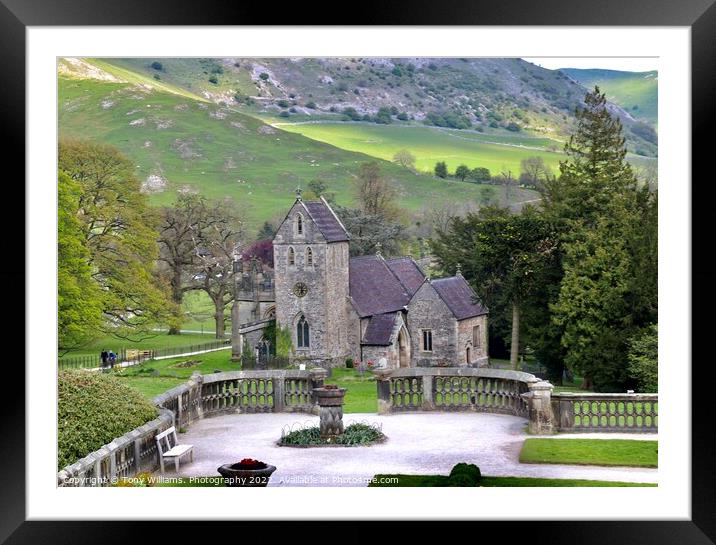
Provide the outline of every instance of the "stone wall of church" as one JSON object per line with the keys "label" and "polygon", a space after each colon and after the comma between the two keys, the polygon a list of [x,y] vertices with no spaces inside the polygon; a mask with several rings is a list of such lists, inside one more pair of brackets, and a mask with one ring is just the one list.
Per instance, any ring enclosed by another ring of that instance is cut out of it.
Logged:
{"label": "stone wall of church", "polygon": [[[411,366],[426,367],[442,365],[449,366],[454,366],[458,364],[458,355],[456,351],[457,339],[457,321],[452,313],[431,285],[425,282],[413,297],[408,306],[408,328],[411,339]],[[423,330],[430,330],[432,334],[432,351],[425,351],[423,345]]]}
{"label": "stone wall of church", "polygon": [[[487,316],[483,315],[459,321],[458,326],[457,348],[458,352],[462,351],[462,360],[458,365],[467,365],[475,367],[487,366],[488,362],[488,357]],[[467,356],[467,348],[469,348],[469,363]],[[475,327],[479,328],[476,333]],[[475,339],[476,334],[478,339]]]}
{"label": "stone wall of church", "polygon": [[361,320],[352,304],[348,301],[346,312],[347,322],[346,326],[347,342],[347,357],[351,357],[355,361],[361,360],[361,347],[362,331]]}
{"label": "stone wall of church", "polygon": [[[279,229],[273,242],[274,258],[276,311],[277,324],[282,327],[288,327],[291,333],[296,359],[304,359],[330,366],[343,365],[347,352],[346,304],[348,297],[348,242],[343,242],[327,244],[300,204],[296,203]],[[310,331],[310,348],[298,348],[296,325],[302,314],[308,322]],[[298,281],[304,283],[309,288],[303,297],[297,296],[293,290]],[[303,233],[299,236],[296,232],[295,216],[300,213],[303,218]],[[294,264],[289,264],[289,253],[292,248],[294,253]],[[312,263],[308,262],[307,256],[309,247],[312,253]]]}

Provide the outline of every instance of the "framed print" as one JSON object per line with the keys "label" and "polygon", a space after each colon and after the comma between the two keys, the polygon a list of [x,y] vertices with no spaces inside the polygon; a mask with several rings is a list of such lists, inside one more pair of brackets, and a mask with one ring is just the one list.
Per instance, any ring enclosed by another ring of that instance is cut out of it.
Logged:
{"label": "framed print", "polygon": [[[709,417],[709,360],[691,349],[705,344],[711,304],[710,227],[696,209],[713,203],[708,176],[692,185],[693,169],[705,161],[711,126],[716,9],[708,1],[593,4],[555,1],[502,8],[463,3],[375,6],[357,11],[352,26],[263,18],[255,7],[167,2],[97,6],[76,0],[57,2],[0,0],[0,42],[7,51],[2,92],[8,163],[23,164],[27,207],[26,366],[6,365],[6,391],[17,393],[4,418],[0,538],[12,544],[33,541],[123,543],[141,533],[175,535],[177,522],[191,520],[210,533],[218,521],[251,524],[310,522],[349,521],[362,529],[371,521],[477,521],[517,540],[556,543],[713,543],[716,538],[713,426]],[[15,217],[6,214],[6,234],[17,232]],[[7,285],[22,282],[15,266]]]}

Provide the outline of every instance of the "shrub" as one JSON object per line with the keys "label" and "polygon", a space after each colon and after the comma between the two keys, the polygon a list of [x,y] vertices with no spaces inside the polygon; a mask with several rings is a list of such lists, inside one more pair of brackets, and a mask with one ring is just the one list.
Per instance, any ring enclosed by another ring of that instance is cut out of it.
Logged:
{"label": "shrub", "polygon": [[161,76],[160,78],[159,74],[154,74],[153,76],[155,80],[161,80]]}
{"label": "shrub", "polygon": [[157,417],[157,409],[138,392],[111,375],[84,371],[59,371],[58,376],[58,470],[73,463],[116,438]]}
{"label": "shrub", "polygon": [[279,116],[283,118],[287,118],[290,117],[290,113],[288,111],[284,110],[279,113]]}
{"label": "shrub", "polygon": [[316,109],[317,107],[316,103],[312,101],[311,101],[305,104],[305,106],[306,108],[311,109]]}
{"label": "shrub", "polygon": [[259,74],[259,78],[264,81],[267,81],[269,78],[269,74],[264,72],[263,72]]}
{"label": "shrub", "polygon": [[163,70],[163,66],[161,62],[155,61],[151,63],[151,68],[155,70],[161,71]]}
{"label": "shrub", "polygon": [[348,357],[345,361],[346,368],[354,368],[354,361],[352,357]]}
{"label": "shrub", "polygon": [[213,84],[218,84],[218,79],[216,76],[212,75],[213,76],[209,77],[208,81]]}
{"label": "shrub", "polygon": [[287,100],[283,99],[277,101],[277,105],[281,108],[288,108],[290,104],[289,103]]}
{"label": "shrub", "polygon": [[461,485],[450,485],[453,486],[478,486],[481,480],[481,472],[478,466],[474,464],[462,463],[457,463],[452,469],[449,476],[449,480],[451,481],[455,480],[461,482],[469,481],[473,484]]}
{"label": "shrub", "polygon": [[519,125],[518,125],[514,122],[510,122],[505,128],[510,131],[515,132],[519,132],[521,129]]}

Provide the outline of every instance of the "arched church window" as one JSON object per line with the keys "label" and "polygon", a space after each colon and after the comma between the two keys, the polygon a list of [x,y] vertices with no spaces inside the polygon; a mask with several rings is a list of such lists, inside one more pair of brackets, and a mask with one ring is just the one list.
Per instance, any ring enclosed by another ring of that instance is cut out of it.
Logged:
{"label": "arched church window", "polygon": [[313,254],[312,250],[309,246],[306,251],[306,264],[309,266],[313,266]]}
{"label": "arched church window", "polygon": [[310,348],[310,333],[309,324],[305,318],[305,316],[301,316],[297,324],[297,344],[298,348]]}
{"label": "arched church window", "polygon": [[301,235],[303,234],[303,218],[301,214],[300,213],[296,215],[295,225],[296,227],[296,234]]}
{"label": "arched church window", "polygon": [[292,266],[295,265],[295,252],[293,248],[289,246],[288,255],[288,264]]}

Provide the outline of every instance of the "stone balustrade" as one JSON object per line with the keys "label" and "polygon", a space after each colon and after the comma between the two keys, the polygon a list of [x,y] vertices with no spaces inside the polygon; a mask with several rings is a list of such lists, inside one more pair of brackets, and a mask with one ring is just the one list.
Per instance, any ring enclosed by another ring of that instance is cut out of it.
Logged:
{"label": "stone balustrade", "polygon": [[583,393],[552,393],[551,400],[552,409],[555,419],[555,426],[558,431],[569,432],[620,432],[653,433],[658,432],[658,394],[648,394]]}
{"label": "stone balustrade", "polygon": [[416,368],[376,371],[379,414],[415,411],[471,411],[510,414],[530,419],[530,432],[535,433],[551,433],[553,421],[549,397],[553,386],[531,374],[517,371],[480,368]]}
{"label": "stone balustrade", "polygon": [[194,373],[188,381],[154,398],[160,414],[157,418],[127,433],[58,472],[57,486],[107,486],[123,477],[132,477],[143,471],[155,471],[159,465],[155,436],[170,427],[185,428],[198,419],[228,413],[283,412],[304,412],[319,414],[312,390],[322,387],[328,373],[323,368],[307,370],[280,370],[224,372],[205,375]]}

